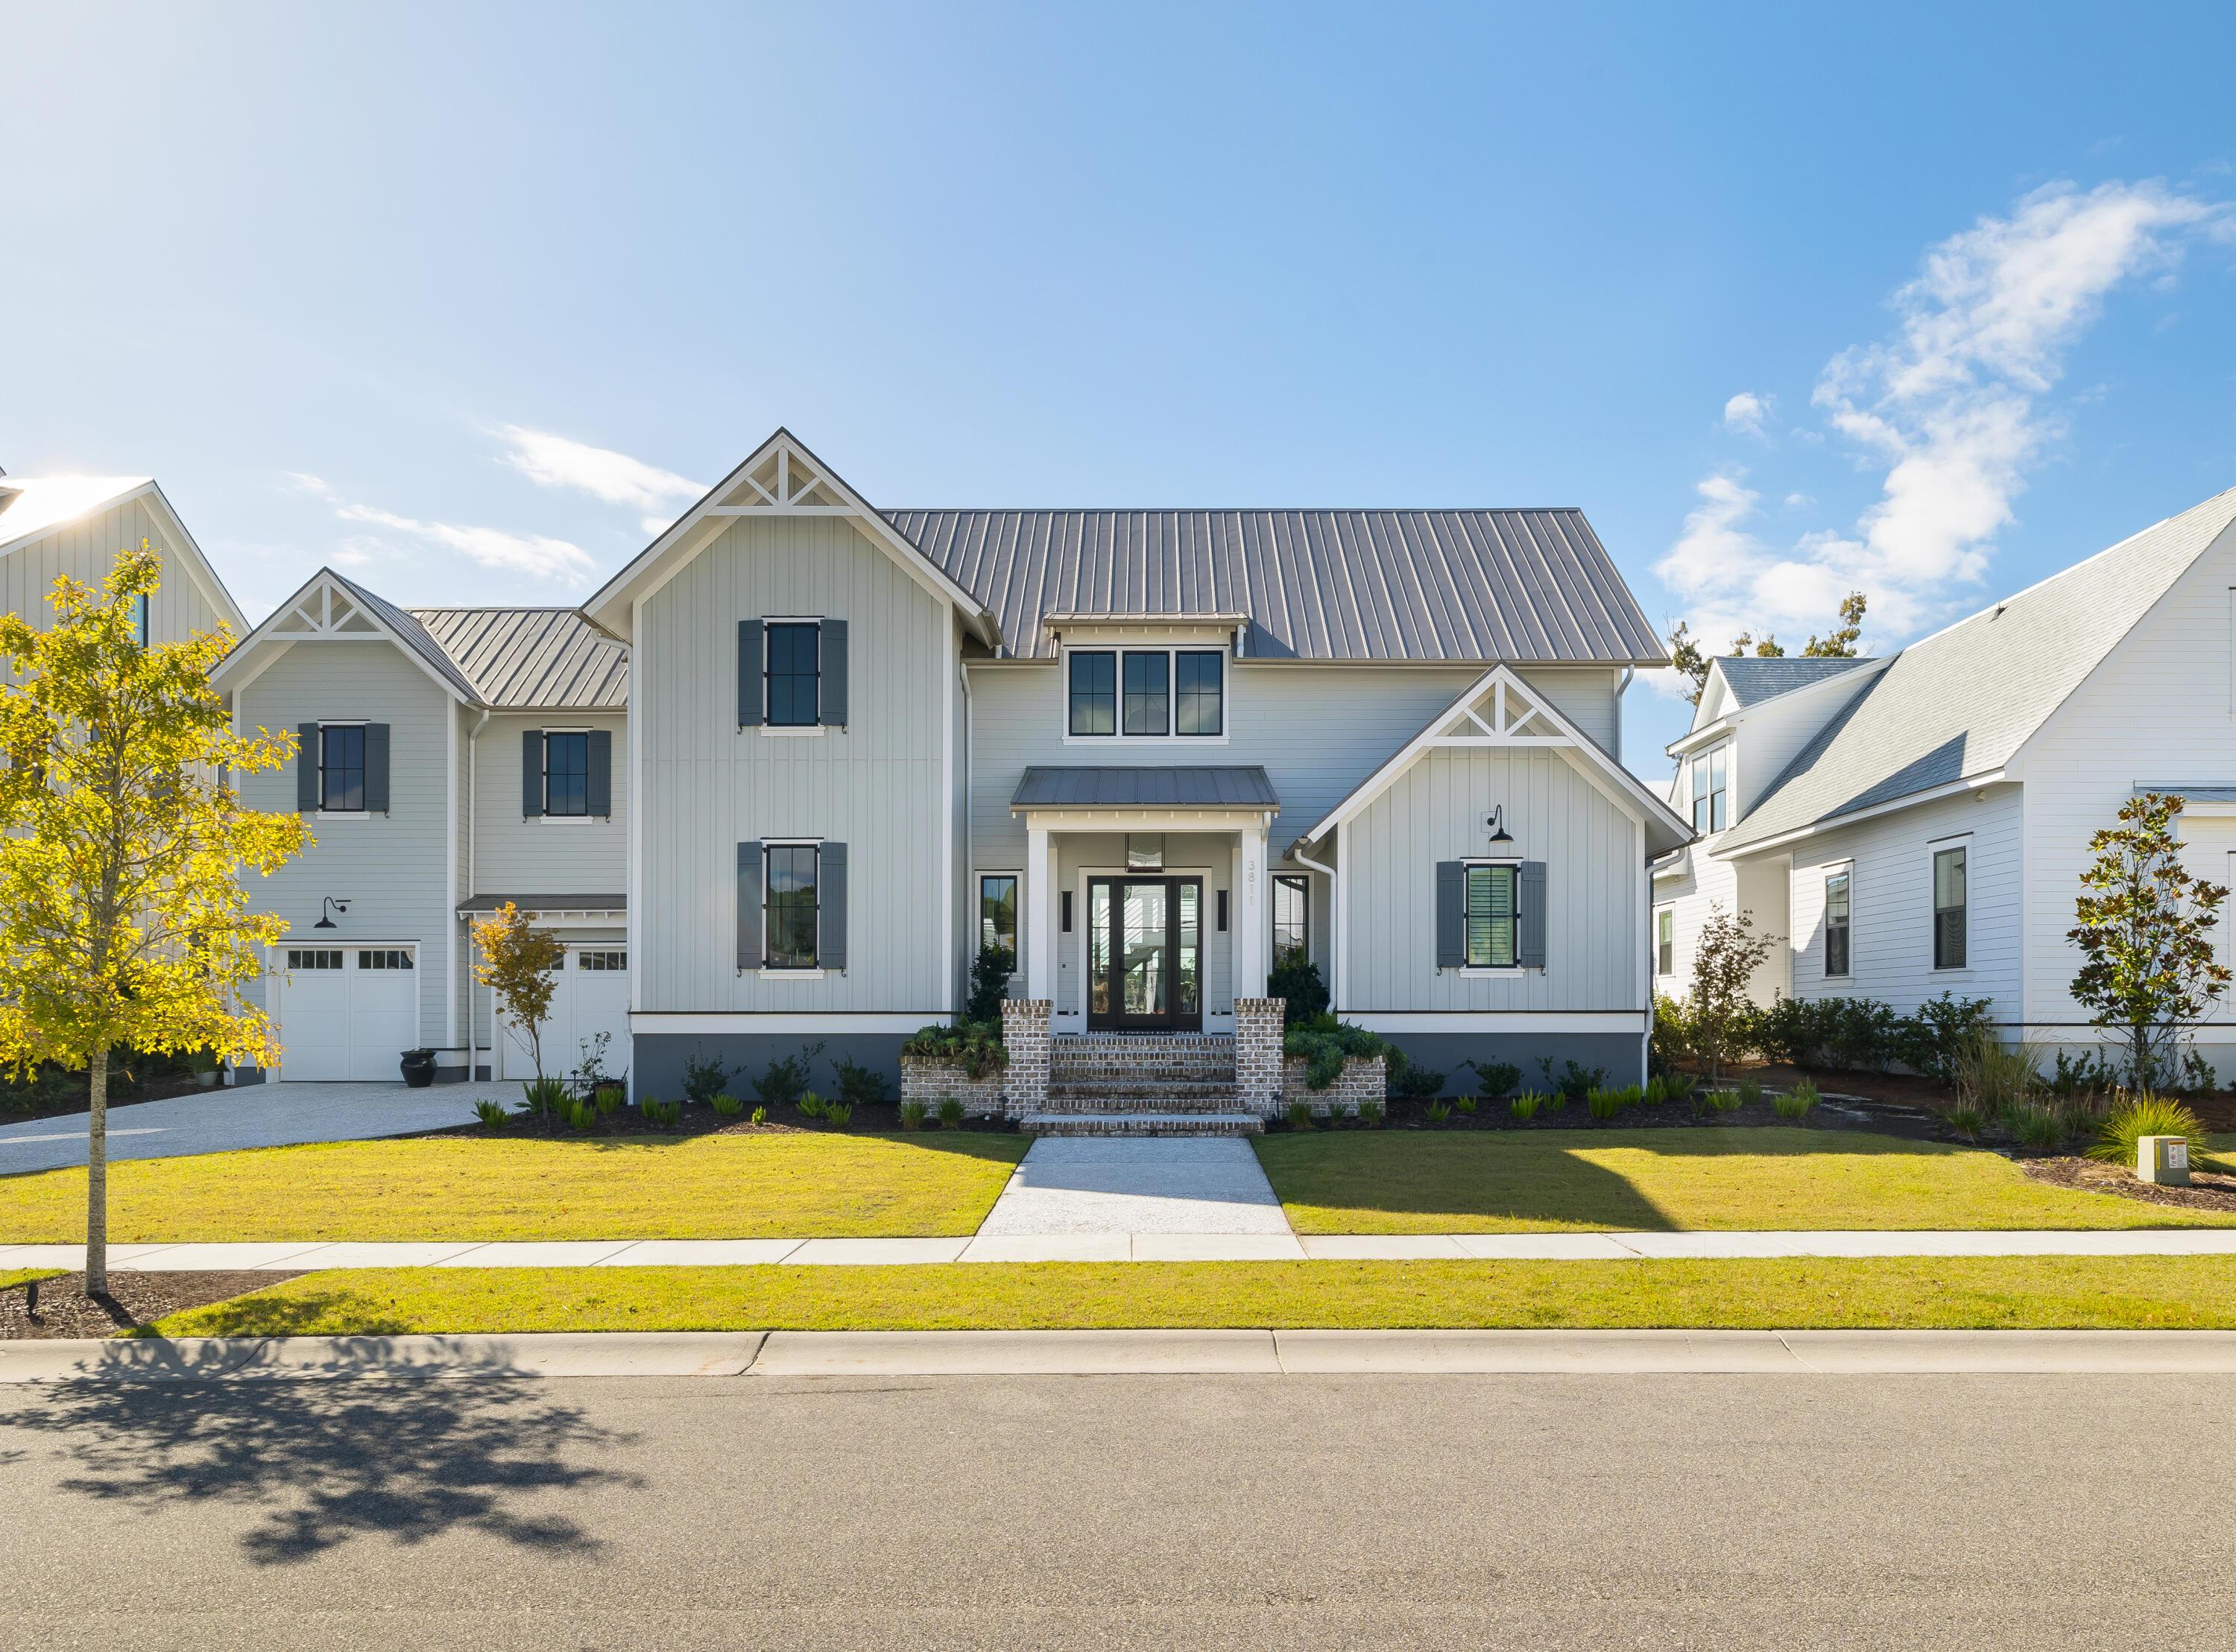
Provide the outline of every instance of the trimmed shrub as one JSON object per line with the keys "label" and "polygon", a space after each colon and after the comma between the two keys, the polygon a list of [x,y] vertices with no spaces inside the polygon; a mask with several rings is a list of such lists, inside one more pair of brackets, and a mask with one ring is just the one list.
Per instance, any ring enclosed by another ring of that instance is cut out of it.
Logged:
{"label": "trimmed shrub", "polygon": [[1425,1099],[1439,1096],[1448,1077],[1446,1072],[1415,1066],[1400,1049],[1392,1046],[1387,1054],[1385,1063],[1386,1093],[1395,1098],[1411,1099]]}
{"label": "trimmed shrub", "polygon": [[970,1078],[977,1079],[1009,1063],[999,1019],[980,1022],[965,1021],[953,1027],[935,1024],[924,1027],[901,1044],[900,1054],[906,1056],[958,1062]]}
{"label": "trimmed shrub", "polygon": [[682,1081],[685,1096],[688,1100],[704,1105],[710,1104],[736,1070],[729,1067],[718,1058],[707,1056],[700,1046],[685,1061]]}
{"label": "trimmed shrub", "polygon": [[1302,1059],[1306,1062],[1305,1082],[1310,1090],[1325,1090],[1340,1076],[1346,1059],[1383,1056],[1387,1059],[1397,1055],[1394,1047],[1375,1034],[1325,1014],[1285,1032],[1283,1045],[1284,1056]]}
{"label": "trimmed shrub", "polygon": [[832,1065],[838,1082],[840,1097],[850,1105],[880,1104],[886,1099],[886,1081],[880,1072],[842,1056],[834,1059]]}
{"label": "trimmed shrub", "polygon": [[[1017,963],[1014,950],[996,943],[983,944],[973,962],[971,988],[964,1011],[965,1021],[981,1025],[990,1022],[998,1028],[1002,1017],[1002,1005]],[[883,1099],[881,1095],[868,1099]]]}
{"label": "trimmed shrub", "polygon": [[1521,1068],[1512,1064],[1501,1061],[1470,1061],[1463,1063],[1462,1066],[1474,1072],[1481,1097],[1490,1099],[1497,1099],[1512,1094],[1518,1089],[1522,1078]]}
{"label": "trimmed shrub", "polygon": [[1285,1028],[1295,1028],[1313,1022],[1328,1010],[1330,993],[1319,967],[1304,956],[1300,949],[1292,948],[1285,951],[1267,976],[1266,995],[1285,1000]]}
{"label": "trimmed shrub", "polygon": [[760,1076],[752,1080],[758,1099],[770,1107],[797,1104],[806,1089],[813,1060],[825,1047],[822,1041],[803,1046],[797,1055],[773,1059]]}
{"label": "trimmed shrub", "polygon": [[1898,1022],[1895,1038],[1896,1058],[1914,1072],[1954,1083],[1963,1053],[1976,1046],[1979,1033],[1987,1028],[1991,999],[1958,1000],[1947,991],[1922,1005],[1915,1014]]}

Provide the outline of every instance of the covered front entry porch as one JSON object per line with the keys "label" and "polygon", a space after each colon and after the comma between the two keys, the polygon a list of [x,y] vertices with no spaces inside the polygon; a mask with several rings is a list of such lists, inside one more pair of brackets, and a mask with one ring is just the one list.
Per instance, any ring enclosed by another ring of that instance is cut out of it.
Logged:
{"label": "covered front entry porch", "polygon": [[1262,995],[1270,960],[1266,837],[1279,803],[1261,768],[1029,769],[1011,803],[1028,824],[1020,941],[1026,998],[1051,1002],[1051,1033],[1229,1033],[1234,1030],[1234,1000]]}

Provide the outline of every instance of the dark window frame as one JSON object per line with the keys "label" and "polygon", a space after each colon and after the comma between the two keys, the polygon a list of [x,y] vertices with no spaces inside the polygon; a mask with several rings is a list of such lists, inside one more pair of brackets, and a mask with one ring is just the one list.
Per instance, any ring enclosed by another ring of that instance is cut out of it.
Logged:
{"label": "dark window frame", "polygon": [[135,594],[132,609],[135,640],[137,646],[144,648],[148,645],[150,634],[150,608],[148,593],[143,592]]}
{"label": "dark window frame", "polygon": [[[766,971],[809,972],[819,969],[820,856],[820,842],[763,843],[762,886],[763,951],[760,967]],[[783,856],[787,877],[797,877],[800,855],[805,855],[808,875],[805,901],[799,901],[797,888],[783,892],[789,898],[779,907],[777,887],[778,856]],[[779,947],[779,918],[790,931],[786,939],[797,942],[800,914],[805,913],[806,947],[804,959],[798,945]]]}
{"label": "dark window frame", "polygon": [[[1308,961],[1311,957],[1311,895],[1309,875],[1278,874],[1274,877],[1270,916],[1272,941],[1272,956],[1278,965],[1286,950],[1299,951]],[[1293,894],[1299,904],[1298,939],[1285,948],[1283,942],[1282,895],[1285,889]]]}
{"label": "dark window frame", "polygon": [[[586,818],[589,816],[589,731],[586,730],[544,730],[543,743],[544,756],[544,816],[558,818]],[[572,753],[579,742],[580,771],[569,770],[562,776],[554,762],[555,748],[562,742],[569,743],[566,749]],[[560,807],[561,793],[553,783],[556,777],[569,783],[571,794],[566,801],[579,802],[579,807]]]}
{"label": "dark window frame", "polygon": [[[1111,646],[1066,648],[1063,726],[1066,739],[1121,739],[1162,741],[1226,738],[1226,648],[1128,648]],[[1136,662],[1146,672],[1155,661],[1161,661],[1161,685],[1135,679]]]}
{"label": "dark window frame", "polygon": [[[1018,934],[1018,904],[1022,881],[1020,874],[1009,872],[981,872],[978,875],[978,941],[981,948],[989,944],[1006,945],[1014,956],[1019,955]],[[988,931],[990,922],[997,922],[999,919],[990,919],[988,910],[988,885],[1007,883],[1009,934],[1004,940],[997,928],[990,941]]]}
{"label": "dark window frame", "polygon": [[1826,979],[1847,979],[1852,975],[1852,870],[1845,869],[1826,873],[1825,882],[1825,936],[1824,973]]}
{"label": "dark window frame", "polygon": [[[763,699],[765,724],[771,727],[820,727],[822,659],[820,620],[789,619],[764,620]],[[813,655],[812,669],[801,670],[796,651],[804,635]],[[779,669],[779,633],[786,647],[784,670]],[[799,699],[805,693],[807,714],[800,717]],[[779,715],[780,688],[782,705],[787,715]]]}
{"label": "dark window frame", "polygon": [[[319,728],[319,813],[348,815],[366,813],[366,724],[360,723],[321,724]],[[354,737],[355,763],[332,761],[331,755],[338,744],[343,747],[345,759],[351,738]],[[348,801],[351,796],[349,776],[354,775],[354,802]]]}
{"label": "dark window frame", "polygon": [[[1118,735],[1120,703],[1118,654],[1116,650],[1074,650],[1069,653],[1067,669],[1067,738],[1115,738]],[[1090,677],[1103,678],[1082,684],[1082,666]]]}
{"label": "dark window frame", "polygon": [[[1173,657],[1170,650],[1127,650],[1122,652],[1120,668],[1121,714],[1121,727],[1126,738],[1169,738],[1173,729]],[[1141,667],[1138,685],[1136,666]]]}
{"label": "dark window frame", "polygon": [[[1463,907],[1465,968],[1469,970],[1516,970],[1520,969],[1520,862],[1509,861],[1476,861],[1463,862]],[[1477,912],[1478,875],[1483,874],[1483,910]],[[1496,910],[1500,883],[1504,885],[1505,912]],[[1503,919],[1505,926],[1503,948],[1497,927]]]}
{"label": "dark window frame", "polygon": [[[1224,678],[1225,650],[1177,649],[1174,651],[1174,736],[1179,738],[1216,738],[1224,737]],[[1193,683],[1183,673],[1190,666],[1200,673],[1205,662],[1211,665],[1211,684],[1207,692],[1200,674]],[[1200,720],[1206,703],[1211,709],[1213,727],[1190,727],[1192,704],[1194,718]]]}
{"label": "dark window frame", "polygon": [[[1968,968],[1969,868],[1969,842],[1932,849],[1932,967],[1936,971],[1961,970]],[[1951,868],[1955,901],[1944,902],[1944,865]]]}

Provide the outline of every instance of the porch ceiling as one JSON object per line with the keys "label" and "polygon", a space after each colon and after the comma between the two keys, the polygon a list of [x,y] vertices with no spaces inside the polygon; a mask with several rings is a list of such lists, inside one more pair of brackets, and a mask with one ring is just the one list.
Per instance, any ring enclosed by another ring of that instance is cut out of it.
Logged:
{"label": "porch ceiling", "polygon": [[1181,765],[1044,766],[1027,767],[1011,801],[1012,810],[1195,809],[1278,810],[1280,802],[1264,768],[1259,765]]}

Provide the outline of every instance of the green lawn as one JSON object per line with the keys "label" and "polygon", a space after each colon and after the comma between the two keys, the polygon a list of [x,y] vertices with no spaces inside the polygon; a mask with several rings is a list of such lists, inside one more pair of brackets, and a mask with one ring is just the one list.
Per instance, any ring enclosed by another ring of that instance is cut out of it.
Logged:
{"label": "green lawn", "polygon": [[23,1268],[10,1269],[0,1268],[0,1292],[10,1289],[32,1281],[60,1276],[66,1270],[49,1268]]}
{"label": "green lawn", "polygon": [[[109,1170],[110,1241],[538,1240],[664,1237],[969,1236],[981,1223],[1029,1143],[1021,1136],[944,1131],[901,1134],[762,1134],[567,1141],[433,1138],[328,1144],[114,1164]],[[0,1177],[0,1242],[73,1242],[83,1236],[86,1174],[81,1168]]]}
{"label": "green lawn", "polygon": [[1295,1229],[1306,1234],[1420,1234],[1601,1230],[2109,1229],[2236,1225],[2236,1216],[2184,1210],[2103,1194],[2068,1191],[2031,1181],[2011,1162],[1980,1150],[1851,1132],[1767,1128],[1430,1134],[1351,1131],[1259,1137],[1258,1155]]}
{"label": "green lawn", "polygon": [[243,1335],[645,1330],[1231,1328],[2228,1328],[2236,1325],[2236,1258],[2148,1256],[2123,1258],[1818,1259],[1641,1262],[1154,1263],[651,1268],[339,1270],[312,1274],[242,1299],[171,1316],[153,1328],[155,1334]]}

